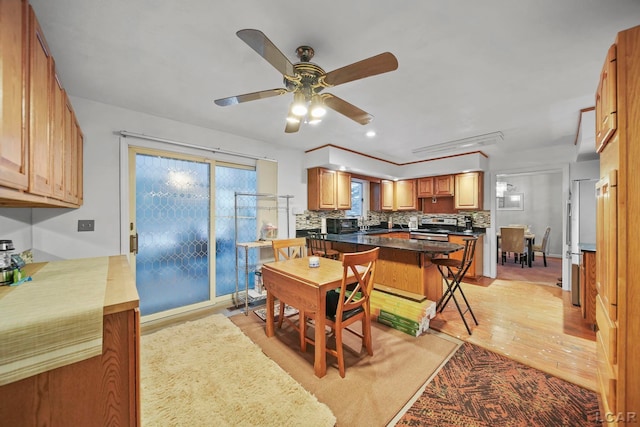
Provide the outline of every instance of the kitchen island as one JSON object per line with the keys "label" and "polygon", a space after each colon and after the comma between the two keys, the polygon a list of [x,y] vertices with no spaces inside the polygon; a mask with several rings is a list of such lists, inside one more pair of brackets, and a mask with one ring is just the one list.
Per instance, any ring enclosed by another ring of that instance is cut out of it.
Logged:
{"label": "kitchen island", "polygon": [[432,301],[439,301],[443,293],[443,284],[441,275],[437,268],[431,261],[434,257],[447,255],[462,249],[462,245],[448,242],[384,237],[362,233],[355,233],[351,234],[327,234],[327,241],[331,242],[332,248],[345,253],[363,251],[376,247],[380,248],[379,259],[376,269],[375,282],[380,285],[425,296]]}
{"label": "kitchen island", "polygon": [[[133,426],[140,425],[139,398],[139,298],[126,255],[26,264],[24,274],[34,279],[15,287],[0,287],[0,313],[6,313],[12,300],[17,300],[20,292],[34,297],[30,301],[31,315],[27,309],[24,314],[25,319],[14,322],[22,325],[33,317],[33,312],[49,316],[48,324],[57,337],[65,332],[61,326],[64,311],[77,305],[77,294],[85,292],[81,288],[101,288],[103,297],[99,304],[99,313],[102,321],[99,354],[76,362],[53,368],[47,368],[24,378],[0,385],[0,424],[8,426],[101,426],[110,425]],[[67,284],[80,285],[76,291],[70,292]],[[44,333],[39,325],[27,338],[36,333]],[[16,350],[15,338],[10,347],[2,350]],[[50,298],[57,293],[63,298]],[[9,329],[6,336],[14,337]],[[2,345],[8,345],[3,337]],[[45,359],[50,354],[42,354]],[[7,325],[9,319],[3,319]]]}

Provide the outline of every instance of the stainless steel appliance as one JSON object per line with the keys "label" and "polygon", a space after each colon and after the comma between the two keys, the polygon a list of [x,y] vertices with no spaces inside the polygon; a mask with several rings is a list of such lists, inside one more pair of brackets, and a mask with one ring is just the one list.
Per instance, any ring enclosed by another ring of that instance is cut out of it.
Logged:
{"label": "stainless steel appliance", "polygon": [[464,217],[465,221],[465,231],[473,231],[473,217],[471,216],[466,216]]}
{"label": "stainless steel appliance", "polygon": [[408,227],[411,230],[417,230],[418,228],[418,217],[416,216],[412,216],[409,218]]}
{"label": "stainless steel appliance", "polygon": [[327,229],[327,233],[332,234],[341,234],[354,233],[358,231],[358,218],[326,218]]}
{"label": "stainless steel appliance", "polygon": [[423,217],[420,225],[417,230],[412,230],[410,234],[411,239],[442,241],[448,241],[448,234],[457,230],[457,219],[452,217]]}
{"label": "stainless steel appliance", "polygon": [[13,272],[15,268],[12,263],[11,255],[14,249],[13,244],[11,240],[0,240],[0,285],[5,285],[13,283]]}

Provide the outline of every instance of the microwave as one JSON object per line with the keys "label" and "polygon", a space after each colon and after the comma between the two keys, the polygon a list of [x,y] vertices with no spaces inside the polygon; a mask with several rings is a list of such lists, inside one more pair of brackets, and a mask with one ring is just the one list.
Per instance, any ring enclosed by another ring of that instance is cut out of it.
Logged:
{"label": "microwave", "polygon": [[326,218],[327,229],[327,233],[332,234],[339,234],[354,233],[358,231],[358,218]]}

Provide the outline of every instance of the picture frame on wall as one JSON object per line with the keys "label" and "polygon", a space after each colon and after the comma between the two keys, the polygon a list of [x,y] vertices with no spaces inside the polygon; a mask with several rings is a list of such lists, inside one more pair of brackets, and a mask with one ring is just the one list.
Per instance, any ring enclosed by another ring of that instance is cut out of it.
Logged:
{"label": "picture frame on wall", "polygon": [[497,210],[524,210],[524,193],[505,193],[503,197],[497,197]]}

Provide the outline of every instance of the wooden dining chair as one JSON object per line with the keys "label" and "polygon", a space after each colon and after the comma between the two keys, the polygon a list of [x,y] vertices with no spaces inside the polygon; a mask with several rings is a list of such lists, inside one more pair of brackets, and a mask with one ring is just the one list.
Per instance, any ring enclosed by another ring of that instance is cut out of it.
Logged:
{"label": "wooden dining chair", "polygon": [[[306,243],[306,238],[300,238],[280,239],[272,241],[272,249],[273,247],[275,261],[286,260],[294,258],[301,258],[307,256]],[[280,300],[279,307],[279,316],[277,325],[280,329],[285,319],[284,313],[285,311],[285,303]],[[287,322],[291,324],[296,329],[301,329],[287,318]],[[299,318],[301,323],[303,323],[304,315],[301,311]]]}
{"label": "wooden dining chair", "polygon": [[525,227],[501,227],[500,236],[500,247],[502,255],[502,266],[507,258],[507,253],[514,253],[516,256],[516,260],[520,260],[521,267],[524,267],[524,263],[526,262],[526,256],[527,250],[525,244]]}
{"label": "wooden dining chair", "polygon": [[307,237],[309,252],[308,254],[322,257],[334,259],[339,260],[340,252],[334,249],[330,248],[330,243],[326,240],[327,235],[322,233],[309,233]]}
{"label": "wooden dining chair", "polygon": [[[340,287],[327,293],[326,302],[326,323],[331,329],[335,337],[335,350],[327,346],[324,350],[337,358],[340,376],[345,378],[345,371],[343,341],[343,331],[347,331],[361,338],[363,346],[369,355],[373,355],[371,332],[371,320],[370,295],[373,289],[376,267],[379,251],[379,247],[367,251],[343,254],[343,275]],[[302,351],[306,351],[306,343],[310,343],[315,345],[314,340],[306,336],[306,320],[301,325],[301,335]],[[349,326],[358,321],[362,322],[361,333],[349,328]],[[304,316],[313,319],[319,314],[306,312]]]}
{"label": "wooden dining chair", "polygon": [[[539,245],[534,244],[532,248],[532,253],[541,252],[542,254],[545,268],[547,265],[546,254],[548,251],[548,240],[550,232],[551,227],[547,226],[545,230],[545,231],[541,244]],[[532,259],[533,261],[533,256]]]}

